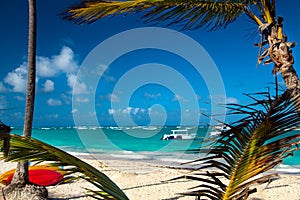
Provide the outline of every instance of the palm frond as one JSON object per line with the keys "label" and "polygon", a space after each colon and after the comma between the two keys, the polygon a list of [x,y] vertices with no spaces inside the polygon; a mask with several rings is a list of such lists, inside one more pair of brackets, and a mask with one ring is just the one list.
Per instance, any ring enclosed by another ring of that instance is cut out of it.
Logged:
{"label": "palm frond", "polygon": [[126,13],[135,13],[144,11],[143,13],[143,17],[146,21],[157,22],[165,22],[168,26],[173,25],[181,25],[185,29],[196,29],[200,28],[212,30],[221,29],[227,27],[230,23],[234,21],[248,9],[249,5],[253,5],[254,0],[237,0],[235,1],[221,0],[145,0],[113,1],[97,0],[98,1],[84,1],[70,8],[62,13],[63,18],[80,24],[85,23],[91,23],[107,16],[119,15]]}
{"label": "palm frond", "polygon": [[292,155],[295,150],[297,150],[300,143],[300,133],[291,133],[294,129],[300,125],[300,118],[297,110],[300,106],[298,102],[292,100],[300,97],[293,97],[292,91],[287,91],[276,98],[272,98],[269,93],[259,93],[265,97],[262,99],[251,97],[255,102],[247,106],[233,104],[228,106],[234,114],[241,114],[246,116],[239,120],[231,126],[232,129],[221,134],[211,148],[208,156],[191,162],[198,169],[217,169],[218,173],[196,173],[185,178],[193,180],[198,180],[203,183],[193,189],[185,195],[197,196],[198,198],[205,197],[209,199],[220,199],[224,200],[235,199],[246,199],[254,190],[249,187],[256,183],[263,183],[268,182],[274,178],[276,174],[263,175],[263,173],[273,168],[282,162],[284,158]]}
{"label": "palm frond", "polygon": [[128,198],[119,187],[104,174],[92,166],[76,157],[73,156],[64,151],[33,138],[29,138],[16,135],[11,135],[10,144],[10,151],[8,156],[0,155],[0,159],[7,161],[12,161],[16,162],[24,160],[32,161],[37,162],[41,162],[46,161],[58,166],[66,166],[63,168],[70,173],[74,173],[78,172],[81,173],[80,177],[86,180],[96,186],[101,190],[99,191],[93,191],[94,195],[99,194],[94,198],[103,199],[118,199],[127,200]]}
{"label": "palm frond", "polygon": [[275,21],[276,19],[275,13],[275,9],[274,5],[275,6],[271,1],[272,0],[261,0],[262,5],[264,10],[263,15],[264,19],[267,23],[271,23]]}

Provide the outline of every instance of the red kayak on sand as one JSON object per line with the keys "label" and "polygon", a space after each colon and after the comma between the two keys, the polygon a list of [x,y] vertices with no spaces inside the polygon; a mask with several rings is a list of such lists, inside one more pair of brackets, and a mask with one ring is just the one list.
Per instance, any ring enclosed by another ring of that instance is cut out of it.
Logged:
{"label": "red kayak on sand", "polygon": [[[58,167],[54,167],[47,165],[41,165],[39,166],[35,166],[29,167],[29,174],[28,174],[30,182],[41,186],[49,186],[54,185],[60,182],[64,179],[64,174],[67,173]],[[8,171],[1,175],[0,178],[0,182],[5,185],[8,185],[11,181],[13,177],[15,169]]]}
{"label": "red kayak on sand", "polygon": [[[58,183],[63,180],[64,176],[60,173],[52,170],[44,169],[36,169],[34,170],[29,170],[28,174],[30,182],[41,186],[49,186],[54,185]],[[11,181],[13,177],[13,174],[11,174],[7,179],[7,180],[8,185]]]}

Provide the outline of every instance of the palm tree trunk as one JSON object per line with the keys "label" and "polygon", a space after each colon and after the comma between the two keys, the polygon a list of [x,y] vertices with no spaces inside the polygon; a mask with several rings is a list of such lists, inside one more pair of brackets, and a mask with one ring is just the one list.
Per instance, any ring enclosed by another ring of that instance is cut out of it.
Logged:
{"label": "palm tree trunk", "polygon": [[26,103],[26,107],[25,118],[23,135],[27,137],[31,137],[32,127],[33,118],[34,106],[35,95],[36,75],[36,28],[36,0],[29,0],[29,26],[28,47],[28,79],[27,88]]}
{"label": "palm tree trunk", "polygon": [[[282,77],[286,86],[286,88],[294,93],[294,98],[299,104],[299,98],[296,98],[297,95],[300,94],[300,81],[296,71],[293,66],[294,60],[293,54],[291,49],[296,43],[287,41],[287,37],[282,35],[283,18],[279,17],[276,25],[271,26],[268,31],[262,31],[269,45],[268,51],[270,59],[264,63],[273,62],[274,65],[273,73],[277,72],[282,74]],[[299,112],[300,114],[300,109]]]}
{"label": "palm tree trunk", "polygon": [[[24,125],[23,136],[27,137],[31,137],[33,117],[34,107],[35,94],[36,76],[36,28],[36,0],[28,0],[29,10],[29,21],[28,44],[28,78],[27,86],[26,101],[25,118]],[[23,161],[18,163],[16,171],[11,184],[24,185],[29,182],[28,177],[28,161]]]}
{"label": "palm tree trunk", "polygon": [[[29,10],[29,22],[28,45],[28,77],[26,99],[26,106],[25,115],[24,128],[23,133],[24,137],[31,137],[32,127],[34,108],[35,92],[36,80],[36,23],[36,0],[28,0]],[[6,187],[2,191],[2,195],[8,200],[22,199],[23,200],[30,200],[34,199],[39,200],[44,200],[48,199],[48,192],[46,188],[42,186],[37,186],[30,183],[28,177],[28,161],[24,161],[18,163],[16,170],[11,183]]]}

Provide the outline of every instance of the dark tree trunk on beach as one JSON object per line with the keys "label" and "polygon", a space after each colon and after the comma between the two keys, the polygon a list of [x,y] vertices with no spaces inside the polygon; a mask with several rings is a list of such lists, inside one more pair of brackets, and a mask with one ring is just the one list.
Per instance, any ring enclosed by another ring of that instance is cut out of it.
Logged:
{"label": "dark tree trunk on beach", "polygon": [[[37,19],[36,14],[36,0],[28,0],[29,10],[29,20],[28,43],[28,72],[27,85],[26,100],[25,117],[23,135],[25,137],[31,137],[32,127],[34,108],[35,92],[36,82],[36,34],[37,36],[36,29],[37,31],[36,24]],[[3,193],[6,199],[20,199],[24,200],[28,199],[37,199],[42,200],[47,199],[48,194],[46,189],[47,188],[33,185],[29,182],[28,175],[28,161],[23,161],[18,163],[16,170],[11,183],[4,189]]]}
{"label": "dark tree trunk on beach", "polygon": [[7,156],[9,151],[10,144],[9,140],[10,142],[10,134],[9,134],[11,130],[11,127],[10,127],[6,125],[0,121],[0,139],[3,139],[3,152],[5,156]]}

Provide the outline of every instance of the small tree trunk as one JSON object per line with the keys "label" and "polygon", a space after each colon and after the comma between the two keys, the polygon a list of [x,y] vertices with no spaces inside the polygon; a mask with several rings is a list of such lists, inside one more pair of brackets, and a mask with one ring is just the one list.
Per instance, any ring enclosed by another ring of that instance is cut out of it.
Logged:
{"label": "small tree trunk", "polygon": [[[27,82],[26,101],[25,118],[24,125],[23,136],[27,137],[31,137],[33,117],[34,107],[35,92],[36,78],[36,20],[36,0],[28,0],[29,10],[29,21],[28,44],[28,75]],[[24,185],[29,182],[28,177],[28,161],[19,162],[14,176],[11,184]]]}
{"label": "small tree trunk", "polygon": [[[34,108],[35,92],[36,82],[36,23],[36,0],[28,0],[29,10],[29,22],[28,45],[28,77],[26,99],[26,104],[25,115],[24,128],[23,133],[24,137],[31,137],[32,127]],[[28,177],[28,161],[23,161],[18,163],[16,170],[11,183],[1,192],[5,196],[4,198],[8,200],[10,199],[13,200],[19,199],[26,200],[46,200],[48,196],[47,188],[30,184]]]}
{"label": "small tree trunk", "polygon": [[26,137],[31,137],[33,119],[34,107],[35,94],[36,80],[36,26],[36,0],[29,0],[29,25],[28,46],[28,80],[27,85],[26,100],[26,104],[25,117],[23,135]]}

